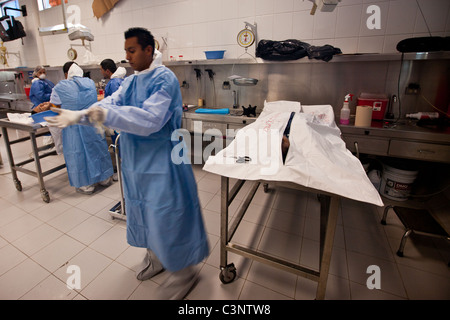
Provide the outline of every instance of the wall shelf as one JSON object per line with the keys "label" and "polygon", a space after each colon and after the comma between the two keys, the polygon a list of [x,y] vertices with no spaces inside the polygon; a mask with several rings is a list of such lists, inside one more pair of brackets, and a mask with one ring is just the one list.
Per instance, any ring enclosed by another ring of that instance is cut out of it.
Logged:
{"label": "wall shelf", "polygon": [[[259,58],[253,59],[213,59],[170,61],[163,61],[164,65],[168,66],[207,65],[252,64],[285,64],[318,63],[324,63],[324,61],[312,59],[305,57],[297,60],[283,61],[270,61]],[[327,63],[352,62],[388,61],[400,61],[402,54],[400,53],[383,54],[369,53],[364,53],[362,54],[344,54],[336,55]],[[435,60],[450,59],[450,51],[440,51],[438,52],[412,53],[405,53],[403,59],[412,61],[419,60]]]}
{"label": "wall shelf", "polygon": [[[213,59],[170,61],[163,61],[163,64],[168,67],[184,66],[211,65],[246,65],[283,64],[323,63],[327,63],[325,61],[305,58],[289,61],[269,61],[258,58],[254,59]],[[369,54],[346,54],[336,55],[328,63],[351,62],[401,61],[401,53],[381,54]],[[440,52],[417,53],[404,53],[404,61],[437,60],[450,60],[450,51],[438,51]],[[22,71],[33,71],[34,67],[21,67],[17,68],[3,69],[1,70]],[[99,65],[79,65],[85,69],[92,69],[99,68]],[[48,66],[46,70],[62,70],[62,66]],[[129,63],[120,63],[119,65],[126,68],[130,68]]]}

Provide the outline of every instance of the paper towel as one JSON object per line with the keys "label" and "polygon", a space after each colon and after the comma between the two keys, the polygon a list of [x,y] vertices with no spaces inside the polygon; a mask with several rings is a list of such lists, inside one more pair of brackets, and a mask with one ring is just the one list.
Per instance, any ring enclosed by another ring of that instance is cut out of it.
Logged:
{"label": "paper towel", "polygon": [[372,107],[370,106],[357,106],[356,113],[355,122],[355,126],[362,127],[369,127],[371,126],[372,114]]}

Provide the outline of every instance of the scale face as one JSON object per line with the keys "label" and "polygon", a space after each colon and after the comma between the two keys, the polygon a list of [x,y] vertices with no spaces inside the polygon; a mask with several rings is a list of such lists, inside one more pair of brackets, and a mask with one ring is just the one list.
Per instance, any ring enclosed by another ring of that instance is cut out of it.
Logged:
{"label": "scale face", "polygon": [[251,29],[245,28],[239,32],[237,38],[238,44],[242,47],[247,48],[251,46],[255,41],[255,35]]}
{"label": "scale face", "polygon": [[77,51],[75,49],[71,48],[67,51],[67,55],[70,60],[75,60],[77,57]]}

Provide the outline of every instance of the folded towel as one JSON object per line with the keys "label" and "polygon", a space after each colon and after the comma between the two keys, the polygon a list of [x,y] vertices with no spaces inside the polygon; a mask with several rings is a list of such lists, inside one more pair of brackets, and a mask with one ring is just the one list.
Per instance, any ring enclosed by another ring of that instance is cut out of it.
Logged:
{"label": "folded towel", "polygon": [[195,113],[212,114],[229,114],[229,108],[213,109],[200,108],[195,110]]}

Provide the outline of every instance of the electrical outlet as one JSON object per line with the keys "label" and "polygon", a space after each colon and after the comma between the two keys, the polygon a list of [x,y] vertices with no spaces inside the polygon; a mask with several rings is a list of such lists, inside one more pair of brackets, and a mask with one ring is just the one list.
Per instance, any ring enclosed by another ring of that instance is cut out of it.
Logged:
{"label": "electrical outlet", "polygon": [[405,90],[405,94],[408,95],[416,95],[420,93],[420,89],[421,89],[419,84],[415,83],[410,83],[406,89]]}
{"label": "electrical outlet", "polygon": [[229,90],[231,89],[230,82],[228,81],[224,81],[222,85],[222,89],[225,90]]}

